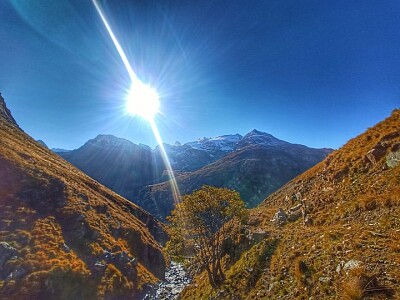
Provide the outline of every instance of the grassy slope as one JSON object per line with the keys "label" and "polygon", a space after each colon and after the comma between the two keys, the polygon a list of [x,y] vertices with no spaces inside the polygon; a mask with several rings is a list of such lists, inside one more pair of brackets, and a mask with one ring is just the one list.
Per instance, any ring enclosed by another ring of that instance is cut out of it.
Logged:
{"label": "grassy slope", "polygon": [[0,113],[0,240],[15,248],[15,252],[11,255],[0,252],[0,264],[5,257],[4,265],[0,265],[0,299],[82,299],[130,297],[137,298],[143,286],[164,277],[165,260],[161,245],[164,233],[163,227],[146,212],[93,180],[32,139]]}
{"label": "grassy slope", "polygon": [[[322,162],[296,178],[270,196],[258,207],[252,210],[250,224],[247,232],[263,231],[267,237],[258,242],[254,241],[248,246],[243,246],[250,241],[243,237],[236,247],[242,247],[241,255],[226,264],[227,281],[219,291],[212,291],[203,273],[196,277],[194,283],[183,292],[183,299],[207,299],[211,296],[222,299],[362,299],[350,294],[358,291],[356,284],[360,274],[375,275],[379,284],[391,287],[395,293],[394,298],[400,297],[400,165],[389,169],[386,164],[386,158],[389,153],[396,150],[400,143],[400,110],[395,110],[391,116],[359,136],[351,140],[344,146],[331,154]],[[300,192],[313,225],[304,225],[302,218],[279,227],[270,221],[279,207],[287,209],[299,203],[291,197]],[[378,144],[384,145],[385,153],[376,163],[372,163],[365,157],[371,149],[377,148]],[[343,270],[343,261],[356,260],[361,262],[361,268],[348,272]],[[366,294],[363,299],[387,299],[383,294]]]}

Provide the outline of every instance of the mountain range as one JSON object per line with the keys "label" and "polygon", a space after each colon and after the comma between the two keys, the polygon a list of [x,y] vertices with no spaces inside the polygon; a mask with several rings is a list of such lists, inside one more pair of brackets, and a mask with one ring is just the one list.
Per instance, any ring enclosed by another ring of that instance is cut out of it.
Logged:
{"label": "mountain range", "polygon": [[[400,111],[398,108],[386,119],[346,143],[343,147],[328,154],[323,160],[274,191],[256,207],[248,210],[249,217],[245,225],[227,223],[236,234],[222,241],[222,266],[225,276],[224,282],[215,288],[211,286],[204,271],[200,271],[194,260],[187,264],[192,280],[179,295],[181,299],[397,299],[400,293]],[[26,134],[18,126],[0,94],[0,299],[143,299],[150,287],[167,276],[165,272],[168,260],[163,248],[167,239],[166,226],[143,209],[94,180]],[[237,146],[245,137],[233,143],[234,137],[210,139],[203,139],[191,145],[173,145],[177,150],[180,146],[207,153],[228,152],[218,159],[193,171],[186,171],[178,175],[178,180],[184,180],[200,172],[202,177],[215,176],[224,168],[228,168],[222,179],[229,178],[239,165],[244,168],[254,160],[253,173],[265,171],[256,169],[266,161],[267,169],[283,168],[272,176],[278,176],[291,166],[287,162],[302,155],[304,164],[312,162],[316,150],[278,140],[265,133],[251,132],[250,138],[259,141]],[[133,145],[128,141],[109,136],[100,136],[90,142],[88,149],[113,149],[112,154],[120,153],[119,158],[123,157],[125,147],[131,147],[128,157],[154,151],[143,145]],[[171,291],[165,298],[175,297],[179,294],[172,283],[167,283]],[[167,188],[167,184],[161,182],[151,187]],[[108,152],[99,152],[97,159],[103,159]],[[217,140],[215,148],[211,140]],[[154,165],[161,163],[155,159]]]}
{"label": "mountain range", "polygon": [[[224,135],[213,138],[201,138],[196,141],[183,144],[178,142],[173,145],[163,144],[170,161],[179,187],[182,194],[189,193],[205,184],[236,189],[245,201],[248,207],[253,207],[288,181],[317,163],[326,157],[333,149],[316,149],[280,140],[267,133],[254,130],[243,136],[238,134],[232,135]],[[153,150],[145,145],[137,145],[127,140],[110,135],[99,135],[76,150],[55,152],[96,180],[139,205],[155,216],[164,219],[173,208],[173,200],[169,180],[171,174],[165,171],[165,166],[159,151],[159,146]]]}

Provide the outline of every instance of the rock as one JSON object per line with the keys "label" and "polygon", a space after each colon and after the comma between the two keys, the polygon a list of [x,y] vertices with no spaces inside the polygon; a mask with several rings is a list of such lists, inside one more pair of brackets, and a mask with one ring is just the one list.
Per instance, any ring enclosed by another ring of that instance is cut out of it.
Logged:
{"label": "rock", "polygon": [[160,283],[155,286],[153,292],[145,299],[151,299],[156,300],[163,299],[167,300],[174,299],[178,299],[181,292],[185,286],[189,284],[191,280],[184,269],[182,265],[172,261],[170,266],[167,270],[165,276],[166,281]]}
{"label": "rock", "polygon": [[259,242],[267,237],[268,237],[268,232],[262,231],[257,231],[252,233],[251,238],[254,242],[258,243]]}
{"label": "rock", "polygon": [[0,117],[5,119],[7,123],[11,124],[16,127],[19,128],[18,124],[17,123],[13,117],[10,110],[7,107],[4,100],[0,92]]}
{"label": "rock", "polygon": [[289,211],[294,212],[298,210],[302,207],[302,203],[297,204],[296,206],[289,208]]}
{"label": "rock", "polygon": [[301,210],[296,210],[298,211],[290,211],[287,216],[287,220],[291,222],[293,222],[300,218],[303,214]]}
{"label": "rock", "polygon": [[313,221],[311,217],[307,216],[305,216],[304,219],[304,225],[308,226],[313,224]]}
{"label": "rock", "polygon": [[353,269],[358,268],[362,266],[362,262],[360,261],[354,260],[350,260],[346,262],[343,267],[343,270],[347,272]]}
{"label": "rock", "polygon": [[297,201],[301,201],[301,193],[299,192],[298,191],[295,195]]}
{"label": "rock", "polygon": [[6,281],[14,280],[22,278],[27,272],[24,268],[20,267],[18,267],[14,270],[7,276]]}
{"label": "rock", "polygon": [[325,283],[330,281],[331,280],[330,277],[319,277],[319,281]]}
{"label": "rock", "polygon": [[390,168],[394,168],[400,164],[400,143],[393,146],[390,153],[386,156],[386,165]]}
{"label": "rock", "polygon": [[70,252],[70,248],[64,243],[63,242],[62,248],[63,248],[65,252]]}
{"label": "rock", "polygon": [[12,257],[16,254],[17,250],[6,242],[0,242],[0,267],[2,268],[5,263]]}
{"label": "rock", "polygon": [[383,146],[381,144],[377,144],[374,148],[367,152],[367,153],[365,157],[365,161],[370,163],[373,165],[375,165],[385,154],[387,149]]}
{"label": "rock", "polygon": [[103,270],[105,268],[106,264],[105,262],[97,261],[96,261],[94,265],[95,269],[98,270]]}
{"label": "rock", "polygon": [[131,259],[125,251],[121,251],[123,252],[117,252],[119,253],[115,254],[115,259],[119,265],[120,264],[125,265],[131,262],[132,259]]}
{"label": "rock", "polygon": [[348,174],[349,170],[348,166],[347,168],[346,166],[345,168],[335,173],[334,177],[333,175],[334,180],[340,182],[338,181],[342,181],[343,178]]}
{"label": "rock", "polygon": [[271,221],[277,224],[278,225],[282,225],[286,222],[288,217],[284,210],[282,208],[278,208],[280,209],[275,213],[274,217]]}

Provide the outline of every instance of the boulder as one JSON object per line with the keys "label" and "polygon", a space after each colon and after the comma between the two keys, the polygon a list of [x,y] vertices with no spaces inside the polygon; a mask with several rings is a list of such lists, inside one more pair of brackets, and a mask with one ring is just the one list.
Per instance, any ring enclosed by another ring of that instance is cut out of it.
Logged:
{"label": "boulder", "polygon": [[289,211],[287,216],[287,220],[291,222],[293,222],[297,220],[301,217],[303,216],[302,210],[300,209],[299,209],[295,211]]}
{"label": "boulder", "polygon": [[268,232],[264,231],[255,231],[257,232],[253,232],[251,236],[252,241],[253,241],[257,243],[266,238],[267,236],[268,238]]}
{"label": "boulder", "polygon": [[288,217],[284,210],[281,208],[280,207],[276,213],[275,213],[274,217],[271,221],[277,224],[278,225],[282,225],[287,221]]}
{"label": "boulder", "polygon": [[11,280],[14,280],[22,278],[27,272],[24,268],[20,267],[18,267],[15,269],[7,276],[6,281],[7,282]]}
{"label": "boulder", "polygon": [[393,146],[390,153],[386,156],[386,165],[390,168],[394,168],[400,164],[400,143]]}
{"label": "boulder", "polygon": [[351,270],[357,268],[361,267],[362,266],[362,262],[357,260],[353,260],[353,259],[348,261],[344,264],[343,269],[346,273]]}
{"label": "boulder", "polygon": [[2,268],[5,263],[12,257],[16,254],[17,250],[6,242],[0,242],[0,268]]}
{"label": "boulder", "polygon": [[370,163],[373,165],[375,165],[385,154],[387,150],[383,145],[379,144],[377,144],[374,148],[367,152],[366,156],[365,157],[365,161]]}

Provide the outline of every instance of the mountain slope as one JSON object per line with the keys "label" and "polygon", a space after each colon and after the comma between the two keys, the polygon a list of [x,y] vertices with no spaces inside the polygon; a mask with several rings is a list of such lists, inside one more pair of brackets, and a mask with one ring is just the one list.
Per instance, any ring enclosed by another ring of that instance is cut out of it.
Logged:
{"label": "mountain slope", "polygon": [[259,206],[251,210],[249,225],[235,243],[226,246],[225,268],[227,279],[219,291],[212,291],[203,274],[197,275],[194,281],[183,293],[183,299],[208,299],[211,295],[221,299],[399,299],[400,290],[400,110],[395,110],[390,117],[350,141],[340,149],[332,153],[322,162],[294,179],[279,190],[271,195]]}
{"label": "mountain slope", "polygon": [[138,298],[142,290],[149,284],[164,277],[165,260],[161,245],[165,240],[164,228],[153,217],[140,208],[101,185],[69,164],[20,130],[5,105],[4,99],[0,96],[0,291],[0,299],[104,299]]}
{"label": "mountain slope", "polygon": [[162,164],[157,162],[154,157],[152,151],[149,147],[135,144],[127,140],[110,135],[99,135],[95,138],[90,140],[78,149],[68,152],[63,152],[57,153],[61,156],[90,176],[119,194],[133,200],[137,195],[138,189],[144,185],[151,184],[155,182],[159,182],[163,171]]}
{"label": "mountain slope", "polygon": [[[314,149],[299,145],[291,144],[274,138],[273,142],[264,143],[265,139],[258,143],[249,140],[253,135],[249,134],[249,139],[245,138],[240,142],[244,145],[217,161],[193,172],[177,176],[177,183],[182,194],[188,194],[204,185],[210,185],[218,187],[226,187],[237,190],[246,203],[248,207],[253,207],[258,204],[267,196],[297,175],[324,159],[330,151],[329,149]],[[154,215],[165,218],[173,208],[173,200],[168,181],[158,184],[149,186],[143,189],[136,203]],[[263,133],[262,137],[270,136]]]}

